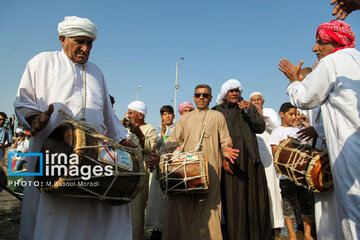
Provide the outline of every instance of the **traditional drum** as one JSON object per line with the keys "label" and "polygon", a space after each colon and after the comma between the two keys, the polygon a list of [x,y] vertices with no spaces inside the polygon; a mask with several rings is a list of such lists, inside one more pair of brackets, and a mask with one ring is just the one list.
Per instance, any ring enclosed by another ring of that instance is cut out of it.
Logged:
{"label": "traditional drum", "polygon": [[165,154],[161,155],[159,166],[160,169],[159,178],[160,185],[163,191],[166,195],[170,195],[182,193],[207,193],[209,185],[208,170],[208,162],[206,157],[203,152],[192,151],[190,152],[178,153],[174,153]]}
{"label": "traditional drum", "polygon": [[[134,149],[123,146],[109,138],[97,133],[95,129],[91,125],[84,122],[66,120],[61,123],[49,136],[42,147],[41,151],[44,157],[42,166],[44,174],[35,178],[40,182],[39,189],[43,192],[55,195],[94,199],[111,203],[116,205],[127,203],[134,199],[144,186],[145,176],[142,160],[138,151]],[[38,172],[40,168],[39,160],[36,167]]]}
{"label": "traditional drum", "polygon": [[309,145],[304,145],[294,139],[287,139],[278,146],[274,156],[274,164],[276,169],[280,174],[285,176],[296,184],[296,185],[304,187],[314,192],[322,192],[331,189],[333,186],[330,164],[327,152],[314,148]]}

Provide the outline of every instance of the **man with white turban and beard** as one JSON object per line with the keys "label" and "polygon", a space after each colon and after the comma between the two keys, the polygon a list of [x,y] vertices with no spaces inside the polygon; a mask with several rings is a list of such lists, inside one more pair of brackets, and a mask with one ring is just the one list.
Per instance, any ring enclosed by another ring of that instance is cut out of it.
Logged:
{"label": "man with white turban and beard", "polygon": [[221,184],[223,208],[224,212],[226,229],[230,240],[241,239],[272,239],[272,233],[270,215],[270,209],[265,170],[260,158],[256,136],[255,134],[264,132],[266,124],[255,106],[241,98],[242,88],[240,82],[235,79],[230,79],[222,85],[217,102],[223,102],[212,109],[223,113],[228,127],[234,148],[240,150],[239,156],[235,159],[233,163],[224,158],[223,163],[223,171]]}
{"label": "man with white turban and beard", "polygon": [[151,124],[145,123],[145,119],[147,112],[147,108],[144,102],[140,101],[132,101],[128,106],[128,111],[126,115],[130,121],[130,126],[128,127],[128,131],[130,135],[130,139],[140,146],[139,147],[142,151],[143,164],[145,169],[146,174],[144,188],[130,204],[131,208],[131,213],[133,232],[133,240],[140,240],[144,239],[145,217],[145,210],[148,198],[149,180],[149,172],[146,167],[145,163],[150,157],[152,151],[155,147],[157,142],[157,133],[155,128]]}
{"label": "man with white turban and beard", "polygon": [[281,203],[282,199],[281,198],[279,178],[278,174],[277,174],[273,163],[273,159],[271,147],[269,143],[271,133],[274,129],[280,125],[280,122],[277,113],[271,108],[263,108],[265,101],[263,95],[259,92],[254,92],[250,94],[250,103],[255,106],[264,120],[266,125],[264,132],[260,134],[256,134],[257,139],[258,143],[261,160],[264,166],[267,180],[267,184],[269,192],[270,207],[272,228],[279,228],[284,227],[284,221]]}
{"label": "man with white turban and beard", "polygon": [[[20,124],[31,131],[32,135],[28,153],[37,153],[49,135],[66,117],[57,110],[63,110],[73,118],[77,120],[85,120],[93,125],[98,132],[124,145],[129,146],[130,140],[126,138],[126,129],[120,126],[112,109],[106,84],[101,70],[94,64],[88,61],[93,42],[97,36],[97,27],[88,18],[66,17],[64,21],[58,24],[59,39],[62,46],[62,51],[44,52],[37,55],[28,62],[19,86],[14,105],[16,114]],[[115,239],[121,235],[121,239],[132,239],[132,231],[129,204],[118,206],[113,206],[109,204],[81,198],[65,198],[42,193],[33,185],[28,185],[24,191],[24,199],[22,204],[21,221],[19,239],[50,239],[54,240],[75,239],[79,240]],[[28,172],[35,172],[35,161],[28,160]],[[28,176],[26,180],[30,182],[34,181],[34,176]]]}

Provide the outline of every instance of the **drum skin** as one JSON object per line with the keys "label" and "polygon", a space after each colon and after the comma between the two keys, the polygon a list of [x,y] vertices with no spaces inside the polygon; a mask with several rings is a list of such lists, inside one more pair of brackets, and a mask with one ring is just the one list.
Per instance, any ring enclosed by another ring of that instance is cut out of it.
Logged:
{"label": "drum skin", "polygon": [[[209,182],[208,173],[208,162],[206,156],[202,153],[198,153],[198,160],[194,161],[189,161],[185,162],[184,159],[172,159],[162,158],[159,166],[160,168],[160,176],[158,176],[161,187],[164,193],[170,195],[182,193],[204,193],[208,191]],[[166,180],[168,185],[166,187]]]}
{"label": "drum skin", "polygon": [[323,156],[319,156],[320,160],[316,159],[313,159],[310,163],[307,170],[307,182],[310,188],[311,189],[315,189],[321,192],[330,190],[333,186],[332,178],[329,159],[327,154],[323,153]]}
{"label": "drum skin", "polygon": [[280,144],[274,156],[274,162],[276,170],[281,174],[285,176],[296,184],[296,185],[304,187],[314,192],[321,192],[330,190],[333,186],[332,178],[328,154],[324,151],[314,148],[309,145],[304,145],[294,139],[288,139]]}
{"label": "drum skin", "polygon": [[[133,164],[133,171],[131,171],[118,167],[119,173],[130,173],[126,176],[118,176],[113,184],[109,189],[109,187],[114,180],[114,176],[106,176],[96,177],[92,175],[90,179],[78,181],[81,177],[81,173],[77,176],[38,176],[34,179],[42,183],[38,188],[43,192],[61,196],[86,198],[98,200],[116,205],[124,204],[130,202],[143,189],[145,180],[144,175],[131,173],[143,173],[144,169],[140,163],[141,157],[133,151],[129,152],[131,156]],[[87,133],[81,125],[68,123],[68,122],[59,125],[49,136],[46,140],[41,149],[41,153],[50,155],[58,153],[65,153],[69,159],[70,154],[76,153],[79,157],[79,167],[85,165],[93,167],[101,164],[87,159],[87,157],[97,160],[100,150],[96,147],[77,150],[73,150],[83,146],[99,146],[99,140],[96,135]],[[78,182],[86,183],[86,186],[79,187]],[[45,173],[46,162],[44,156],[43,167]],[[39,171],[39,160],[36,165],[36,171]],[[69,184],[66,185],[62,184],[65,182]],[[66,167],[70,167],[69,162]],[[106,163],[101,163],[107,165],[111,165]],[[113,168],[115,174],[115,166]],[[99,198],[99,195],[104,196]]]}

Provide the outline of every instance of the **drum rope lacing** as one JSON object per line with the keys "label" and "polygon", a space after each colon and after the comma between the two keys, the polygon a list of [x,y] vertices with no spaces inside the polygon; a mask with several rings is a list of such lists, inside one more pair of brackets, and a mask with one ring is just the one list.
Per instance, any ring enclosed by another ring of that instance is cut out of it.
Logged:
{"label": "drum rope lacing", "polygon": [[[74,151],[93,148],[104,148],[108,147],[113,148],[115,147],[129,152],[136,155],[140,159],[139,153],[135,149],[124,146],[115,141],[100,134],[97,134],[95,128],[92,124],[76,120],[62,109],[57,111],[64,115],[67,120],[63,121],[62,124],[70,124],[82,129],[94,138],[102,140],[106,145],[83,146],[75,148],[74,147]],[[141,172],[137,173],[131,172],[120,172],[118,167],[115,166],[115,171],[112,176],[113,178],[111,182],[108,186],[106,190],[103,194],[99,194],[77,184],[77,187],[93,195],[98,196],[99,200],[103,200],[107,199],[114,200],[132,201],[135,194],[138,192],[135,189],[131,197],[125,198],[127,197],[114,197],[106,196],[111,189],[116,181],[118,177],[135,176],[145,176],[145,173]],[[68,179],[60,177],[58,181],[54,185],[60,185],[62,182],[83,180],[81,177]],[[105,164],[84,154],[81,156],[95,163],[103,166],[107,165]],[[118,166],[118,160],[117,153],[118,152],[114,151],[115,155],[115,161],[114,165]],[[107,177],[110,177],[105,175],[98,176],[92,176],[92,179]],[[84,196],[68,194],[63,195],[81,197],[87,198],[91,196]],[[142,166],[140,163],[140,168]]]}
{"label": "drum rope lacing", "polygon": [[[315,164],[309,159],[314,159],[314,156],[307,154],[307,149],[311,155],[312,147],[308,145],[301,145],[299,142],[299,146],[296,149],[296,153],[294,153],[294,148],[288,147],[286,142],[283,144],[279,145],[278,149],[275,154],[274,159],[274,163],[278,173],[286,177],[290,180],[294,182],[296,185],[304,187],[309,190],[316,192],[321,192],[315,188],[309,181],[312,177],[308,172],[309,168]],[[289,157],[287,163],[282,163],[278,161],[281,150],[286,150],[291,152]],[[316,159],[320,159],[320,158],[327,153],[324,151],[315,156]],[[286,169],[287,175],[283,173],[279,167],[279,165],[284,167]],[[301,171],[295,167],[300,166],[305,164],[307,166]],[[300,182],[302,180],[306,180],[307,186]],[[301,174],[301,177],[295,175],[296,172]],[[290,141],[292,140],[287,140]]]}
{"label": "drum rope lacing", "polygon": [[[165,193],[163,199],[167,195],[169,191],[178,192],[184,192],[188,193],[189,191],[202,190],[206,189],[209,187],[203,188],[204,187],[193,188],[189,188],[187,182],[194,179],[207,177],[205,173],[197,176],[189,177],[187,176],[186,165],[188,164],[200,162],[202,164],[201,159],[193,160],[188,160],[188,156],[193,156],[199,154],[205,155],[202,152],[202,144],[205,133],[206,126],[208,121],[208,117],[210,110],[208,110],[204,118],[205,120],[199,143],[198,143],[193,151],[182,153],[183,147],[179,153],[172,153],[164,154],[165,171],[166,175],[160,178],[159,181],[165,179]],[[169,178],[168,176],[176,172],[179,168],[183,168],[184,174],[184,178]],[[179,180],[180,182],[169,188],[169,180]],[[171,171],[167,172],[169,171],[168,165],[175,165],[179,164],[180,165]],[[185,184],[185,190],[181,189],[174,189],[181,184]],[[176,159],[182,158],[184,155],[184,161],[181,163],[176,163]],[[203,169],[203,166],[200,167]]]}

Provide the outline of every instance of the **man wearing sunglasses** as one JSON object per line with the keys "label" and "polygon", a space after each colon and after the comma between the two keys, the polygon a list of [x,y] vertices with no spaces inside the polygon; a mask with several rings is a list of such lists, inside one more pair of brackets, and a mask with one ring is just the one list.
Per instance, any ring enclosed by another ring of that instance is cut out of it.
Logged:
{"label": "man wearing sunglasses", "polygon": [[207,157],[208,162],[209,192],[197,195],[191,194],[182,194],[170,196],[168,204],[167,213],[163,235],[163,239],[222,239],[221,224],[221,197],[220,184],[222,160],[223,156],[231,161],[238,156],[239,151],[231,147],[231,140],[224,116],[220,113],[209,109],[209,105],[212,99],[210,86],[203,84],[196,86],[193,99],[196,105],[195,110],[182,116],[171,133],[165,146],[165,152],[173,152],[175,148],[184,143],[183,148],[185,153],[194,150],[199,143],[202,135],[203,134],[202,149]]}
{"label": "man wearing sunglasses", "polygon": [[230,79],[222,85],[220,93],[217,102],[223,102],[212,108],[224,114],[234,148],[239,149],[241,154],[232,162],[226,159],[223,162],[223,171],[221,184],[222,190],[222,197],[226,229],[230,240],[237,239],[272,239],[272,234],[270,214],[270,209],[267,185],[264,167],[261,161],[259,153],[257,140],[255,134],[264,132],[265,128],[265,122],[255,106],[241,98],[242,88],[240,82],[235,79]]}

